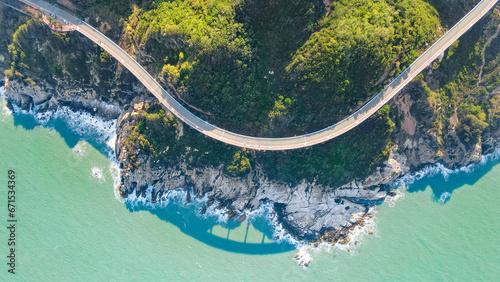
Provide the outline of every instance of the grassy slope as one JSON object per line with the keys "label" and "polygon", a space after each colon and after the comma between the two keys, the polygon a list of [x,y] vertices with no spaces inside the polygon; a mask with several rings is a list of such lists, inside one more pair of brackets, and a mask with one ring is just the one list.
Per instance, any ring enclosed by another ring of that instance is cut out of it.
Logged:
{"label": "grassy slope", "polygon": [[[500,75],[499,44],[500,40],[498,35],[485,50],[485,62],[481,81],[479,81],[479,75],[482,64],[482,54],[484,45],[489,37],[495,34],[500,23],[500,13],[496,10],[488,17],[482,20],[448,50],[443,62],[433,64],[434,72],[431,76],[425,76],[425,81],[432,85],[440,85],[436,89],[432,90],[425,86],[428,99],[436,114],[436,119],[432,129],[438,137],[441,147],[446,146],[447,136],[450,131],[456,130],[461,141],[469,147],[476,144],[484,134],[500,125],[500,111],[498,106],[500,102],[498,95],[493,95],[493,91],[500,86]],[[457,123],[452,123],[452,116],[459,118]]]}
{"label": "grassy slope", "polygon": [[[264,0],[187,1],[173,0],[148,3],[131,1],[115,12],[124,24],[126,44],[164,84],[173,84],[186,101],[212,114],[201,116],[229,129],[256,135],[285,136],[313,130],[329,124],[346,115],[382,87],[388,81],[378,81],[382,74],[396,75],[439,35],[439,21],[435,10],[423,1],[363,0],[334,2],[330,13],[325,16],[322,1],[291,0]],[[158,163],[174,164],[187,159],[192,166],[224,165],[230,175],[244,175],[259,164],[271,178],[294,182],[305,178],[323,183],[340,184],[370,172],[372,167],[387,158],[394,125],[392,111],[387,107],[360,127],[332,141],[307,149],[285,152],[258,152],[241,150],[209,139],[188,128],[179,140],[175,140],[176,119],[165,122],[160,107],[152,105],[130,130],[132,134],[128,140],[130,162],[134,168],[133,156],[137,149],[148,150]],[[442,118],[434,129],[445,137],[447,121],[452,113],[439,105],[453,104],[459,112],[461,138],[474,142],[489,126],[499,123],[495,105],[499,103],[495,97],[484,97],[484,93],[474,87],[473,77],[477,75],[478,49],[474,44],[480,38],[473,34],[471,39],[463,40],[441,65],[438,79],[445,88],[428,92],[431,103]],[[64,75],[78,77],[79,73],[71,74],[69,61],[58,65],[56,60],[38,64],[31,53],[24,61],[13,52],[12,56],[20,74],[31,72],[22,63],[53,66],[52,76]],[[497,83],[498,62],[494,48],[487,48],[483,84],[490,93]],[[92,14],[101,5],[116,5],[115,1],[90,1],[80,5],[85,8],[82,13]],[[71,44],[65,36],[54,35],[50,41],[54,48],[61,47],[63,53]],[[107,54],[96,48],[95,57],[97,64],[109,65]],[[20,36],[13,43],[17,51],[23,52],[24,37]],[[22,26],[19,33],[28,35]],[[425,28],[412,28],[417,24]]]}
{"label": "grassy slope", "polygon": [[[272,135],[277,133],[287,135],[308,131],[331,122],[340,116],[336,111],[344,114],[374,93],[369,91],[387,68],[395,74],[418,55],[415,50],[421,50],[438,35],[433,31],[440,26],[435,9],[421,1],[341,1],[335,4],[331,13],[324,17],[322,3],[298,0],[246,1],[219,1],[216,6],[213,1],[176,1],[159,3],[156,9],[148,11],[135,10],[128,22],[127,33],[130,48],[137,51],[141,48],[154,58],[151,68],[162,71],[163,80],[174,84],[187,102],[213,114],[204,118],[230,129],[253,134]],[[176,128],[171,126],[169,130],[154,130],[159,125],[140,117],[140,127],[150,129],[140,132],[156,152],[164,152],[155,157],[159,163],[174,164],[183,159],[196,166],[224,164],[228,173],[242,176],[257,165],[261,166],[271,178],[294,182],[305,178],[309,180],[317,179],[321,183],[340,184],[369,173],[374,165],[388,157],[388,147],[394,126],[390,108],[387,106],[365,124],[343,136],[327,143],[307,149],[284,152],[262,152],[248,151],[221,144],[188,129],[184,129],[184,135],[177,141],[171,137]],[[347,87],[337,82],[352,79]],[[425,27],[418,30],[411,28],[417,23]],[[132,152],[134,141],[130,140]]]}

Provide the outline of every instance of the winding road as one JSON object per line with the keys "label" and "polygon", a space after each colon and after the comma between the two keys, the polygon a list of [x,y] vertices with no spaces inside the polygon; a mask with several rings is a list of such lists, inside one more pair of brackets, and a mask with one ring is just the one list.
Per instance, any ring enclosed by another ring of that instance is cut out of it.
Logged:
{"label": "winding road", "polygon": [[25,4],[52,15],[59,20],[62,20],[103,48],[113,56],[138,78],[157,99],[163,104],[178,118],[203,134],[225,143],[246,148],[260,150],[285,150],[302,148],[327,141],[349,131],[367,119],[383,106],[423,70],[478,21],[496,4],[499,0],[483,0],[477,5],[451,29],[429,48],[383,90],[353,114],[338,123],[318,131],[304,135],[285,138],[263,138],[240,135],[217,127],[199,118],[184,107],[162,88],[158,82],[137,62],[127,53],[110,39],[86,23],[49,3],[39,0],[17,0]]}

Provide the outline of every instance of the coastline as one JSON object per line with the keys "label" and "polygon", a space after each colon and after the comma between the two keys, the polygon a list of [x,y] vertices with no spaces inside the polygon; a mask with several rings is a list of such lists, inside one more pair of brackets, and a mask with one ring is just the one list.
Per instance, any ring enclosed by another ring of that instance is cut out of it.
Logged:
{"label": "coastline", "polygon": [[[307,269],[298,266],[293,256],[299,251],[293,250],[268,254],[256,255],[240,248],[236,252],[206,243],[185,233],[182,225],[173,225],[158,218],[156,212],[141,211],[132,213],[114,199],[110,175],[103,169],[106,180],[104,184],[90,176],[90,168],[94,166],[107,168],[109,161],[92,147],[86,145],[84,156],[81,160],[65,145],[58,133],[41,127],[32,131],[13,126],[13,117],[8,117],[7,123],[2,123],[2,131],[27,142],[17,142],[11,151],[9,141],[3,139],[4,167],[17,160],[19,172],[24,172],[29,189],[24,189],[23,226],[37,233],[28,233],[21,247],[33,251],[19,256],[22,261],[33,260],[32,266],[19,267],[21,277],[30,280],[39,278],[52,280],[62,276],[70,279],[76,274],[88,280],[104,277],[109,280],[120,278],[139,279],[149,277],[160,280],[166,277],[195,280],[201,277],[228,280],[238,277],[251,281],[257,281],[262,277],[273,279],[327,280],[332,277],[339,277],[345,280],[362,280],[368,277],[378,280],[393,280],[398,277],[419,277],[423,280],[433,280],[438,272],[451,279],[472,275],[488,281],[498,276],[497,262],[499,255],[491,245],[496,240],[500,225],[495,220],[496,210],[499,165],[472,186],[467,174],[460,174],[458,182],[468,184],[454,192],[451,201],[444,205],[433,201],[431,189],[409,193],[391,209],[385,204],[379,207],[375,218],[376,225],[373,235],[361,237],[359,246],[348,252],[327,246],[312,247],[307,251],[313,261]],[[243,222],[241,229],[231,230],[230,240],[243,238],[247,223]],[[76,267],[74,262],[83,257],[88,258],[92,272]],[[441,264],[444,260],[460,268],[458,271],[442,271]],[[251,225],[248,242],[260,243],[259,237]],[[57,146],[49,142],[29,149],[30,140],[56,141]],[[61,166],[56,161],[63,155],[76,166]],[[230,245],[226,238],[227,230],[217,227],[214,232]],[[138,269],[128,267],[131,257],[135,263],[151,267]],[[48,259],[35,255],[42,253],[50,249],[54,259]],[[30,160],[30,156],[40,154],[48,158]],[[488,168],[475,171],[474,180],[482,176],[476,174]],[[421,245],[437,247],[432,252]],[[49,179],[45,185],[40,184],[40,179]],[[451,176],[449,182],[457,182],[457,177]],[[430,183],[426,179],[415,185]],[[54,267],[59,269],[58,274],[51,271]],[[481,237],[473,230],[482,230]],[[49,166],[35,167],[48,162]],[[74,175],[66,179],[65,175]]]}
{"label": "coastline", "polygon": [[[82,120],[90,120],[98,116],[112,124],[96,130],[80,130],[73,139],[90,132],[97,134],[97,138],[115,140],[110,142],[99,140],[93,145],[98,146],[112,159],[116,156],[116,166],[127,167],[127,158],[133,155],[137,169],[123,168],[119,174],[120,182],[114,193],[126,198],[132,194],[145,197],[150,186],[153,200],[181,187],[190,195],[200,198],[207,197],[206,208],[221,210],[229,220],[237,220],[266,203],[273,206],[278,221],[292,237],[309,242],[346,242],[352,229],[363,224],[369,213],[370,207],[378,205],[395,195],[394,186],[405,181],[399,179],[411,179],[436,170],[447,174],[453,167],[466,167],[471,164],[481,162],[483,155],[500,146],[500,132],[488,132],[475,143],[463,142],[453,126],[446,138],[450,140],[445,146],[437,132],[431,132],[436,110],[424,97],[424,82],[420,81],[411,84],[390,104],[398,110],[390,115],[401,121],[401,130],[393,136],[395,144],[383,152],[389,152],[389,159],[370,170],[371,174],[367,176],[354,176],[346,183],[332,185],[316,183],[316,179],[303,180],[293,183],[269,178],[267,172],[257,164],[249,173],[243,176],[229,175],[223,165],[192,165],[189,154],[181,155],[181,159],[169,164],[160,164],[145,150],[130,151],[123,144],[130,132],[129,126],[138,125],[136,106],[141,102],[152,100],[145,93],[144,88],[124,78],[119,65],[113,61],[100,66],[98,62],[89,60],[90,77],[87,84],[68,76],[62,76],[54,81],[40,79],[37,84],[24,82],[18,79],[6,80],[7,96],[10,101],[12,110],[34,116],[35,123],[46,124],[51,120],[60,118],[68,120],[65,126],[78,128]],[[96,50],[82,41],[82,52],[93,58]],[[111,76],[103,81],[95,69],[108,71],[123,77]],[[74,120],[66,117],[72,113],[70,108],[81,112],[80,117]],[[94,88],[97,83],[113,85],[105,88]],[[182,124],[178,126],[177,138],[184,133]],[[34,33],[42,26],[35,26],[29,33]],[[76,140],[67,140],[69,146],[76,144]],[[191,148],[200,152],[205,148]],[[33,73],[35,79],[42,74]],[[450,195],[443,195],[444,202]],[[107,105],[94,101],[106,101]],[[114,128],[115,133],[108,134]]]}
{"label": "coastline", "polygon": [[[99,62],[99,52],[83,40],[75,42],[75,35],[66,32],[78,53],[87,55],[85,78],[81,79],[66,72],[53,80],[46,80],[35,71],[27,71],[26,78],[36,80],[37,86],[12,78],[10,96],[4,93],[3,76],[0,80],[0,101],[16,101],[0,104],[0,124],[6,122],[8,132],[22,133],[26,140],[38,134],[60,142],[50,151],[42,146],[53,142],[37,142],[40,148],[34,148],[28,143],[3,141],[8,155],[11,144],[17,147],[4,164],[10,165],[11,160],[19,160],[18,171],[43,172],[51,181],[45,186],[30,185],[24,192],[31,195],[27,211],[37,212],[26,220],[26,227],[51,226],[47,214],[53,211],[62,229],[51,229],[41,246],[36,237],[29,249],[35,254],[54,248],[55,259],[38,264],[26,274],[44,277],[39,268],[52,264],[60,268],[62,275],[74,275],[74,260],[60,252],[71,250],[77,260],[82,257],[92,258],[96,272],[115,280],[121,269],[121,277],[158,277],[190,278],[225,276],[228,280],[240,277],[258,281],[261,276],[275,279],[325,280],[334,277],[345,279],[406,280],[418,277],[453,279],[472,275],[487,280],[498,276],[495,232],[500,229],[493,219],[497,213],[495,195],[500,156],[500,129],[491,112],[498,111],[485,99],[500,98],[499,88],[492,90],[485,96],[456,87],[457,91],[478,98],[491,126],[481,134],[477,142],[464,142],[458,130],[462,118],[457,115],[458,105],[449,120],[443,120],[446,130],[435,129],[434,122],[441,118],[441,101],[432,100],[426,91],[430,88],[435,96],[448,90],[439,74],[456,48],[442,54],[443,64],[439,60],[424,71],[425,78],[412,82],[390,102],[390,116],[396,125],[383,162],[370,168],[371,176],[354,174],[350,182],[337,185],[322,184],[313,179],[290,182],[270,177],[271,173],[252,161],[251,172],[235,176],[228,173],[226,164],[204,166],[190,161],[194,154],[180,154],[182,158],[159,164],[142,147],[139,154],[124,149],[123,141],[131,131],[126,127],[141,121],[143,117],[133,116],[135,104],[151,100],[151,95],[114,61]],[[491,38],[492,23],[496,23],[491,16],[481,36],[464,38],[459,47],[469,41],[483,52],[481,71],[485,65],[485,55],[498,55],[496,47],[483,46],[484,40]],[[82,169],[74,169],[69,173],[58,173],[59,162],[50,163],[56,182],[42,163],[65,152],[75,164],[94,158]],[[186,125],[180,124],[176,140],[166,144],[188,147],[191,152],[204,150],[178,137],[190,132]],[[31,30],[26,38],[36,38],[36,49],[51,59],[50,49],[39,43],[48,35]],[[143,163],[133,171],[126,168],[125,156],[132,153]],[[143,270],[125,267],[130,256],[149,266]],[[0,68],[10,65],[8,53],[0,53]],[[68,70],[67,56],[59,54],[56,59]],[[50,73],[51,64],[29,64]],[[45,158],[26,158],[32,152],[45,152]],[[444,261],[455,267],[456,271],[445,271]],[[475,75],[463,62],[464,73]],[[44,179],[41,172],[29,179]],[[60,195],[66,195],[63,201],[52,201]],[[90,182],[80,181],[78,185],[72,180],[85,178]],[[453,110],[453,106],[443,104],[443,109]],[[61,238],[52,241],[55,230]],[[151,65],[141,54],[136,56]],[[379,266],[378,261],[385,261],[385,267]],[[493,174],[487,171],[496,165]],[[345,150],[351,154],[362,152]],[[452,7],[456,0],[446,4]],[[98,248],[89,248],[94,242]]]}
{"label": "coastline", "polygon": [[[373,218],[376,214],[377,205],[371,206],[369,211],[353,224],[343,230],[342,236],[325,237],[315,241],[297,240],[282,224],[278,213],[275,209],[272,201],[262,203],[254,209],[245,209],[237,216],[230,219],[231,211],[215,200],[208,206],[209,200],[208,191],[201,198],[190,187],[178,187],[161,193],[157,192],[153,202],[153,187],[149,186],[146,193],[134,191],[126,196],[122,201],[127,205],[134,205],[134,201],[142,203],[152,209],[162,208],[169,204],[170,200],[178,198],[183,200],[175,204],[189,205],[195,202],[198,206],[198,216],[205,220],[214,220],[221,224],[233,223],[244,214],[248,222],[260,217],[266,216],[273,231],[273,239],[278,243],[284,243],[294,245],[299,255],[295,260],[299,265],[305,267],[310,264],[311,260],[306,250],[319,248],[318,250],[332,246],[348,252],[354,252],[357,245],[361,242],[358,236],[365,236],[374,232]],[[407,172],[396,178],[393,182],[388,184],[392,190],[402,186],[408,189],[417,180],[433,175],[442,174],[446,178],[459,172],[471,173],[479,166],[486,164],[500,157],[500,147],[492,152],[481,156],[480,162],[454,169],[450,169],[441,164],[430,164],[419,170]],[[51,113],[44,113],[41,120],[45,122],[39,125],[45,126],[53,118],[66,118],[68,122],[74,118],[71,114],[87,118],[91,116],[76,112],[64,111],[65,115],[58,115],[55,108]],[[24,111],[13,104],[14,114],[19,111],[23,114],[37,116],[37,111]],[[108,154],[108,159],[116,165],[117,172],[122,172],[118,168],[118,162],[114,155]],[[401,196],[396,193],[393,197],[384,197],[385,202],[395,202]],[[118,177],[114,177],[115,185],[115,196],[118,189],[120,177],[118,173]],[[96,124],[99,120],[99,116],[93,116],[91,124]],[[7,98],[1,89],[2,98]],[[112,122],[117,125],[118,120]],[[332,239],[337,239],[333,244]],[[83,123],[72,123],[80,125]],[[200,212],[205,209],[204,213]]]}
{"label": "coastline", "polygon": [[[274,208],[274,203],[270,201],[259,203],[256,207],[243,209],[235,218],[234,211],[229,210],[215,199],[208,199],[208,192],[200,197],[188,187],[179,187],[170,190],[156,193],[154,203],[160,206],[166,204],[161,200],[171,193],[174,195],[180,191],[186,195],[190,190],[190,198],[203,201],[202,206],[205,206],[205,212],[198,214],[203,218],[207,219],[215,215],[218,217],[217,222],[222,223],[230,221],[230,217],[235,221],[245,214],[246,220],[251,220],[264,214],[264,210],[273,229],[273,239],[278,243],[286,242],[297,247],[306,245],[310,242],[303,240],[298,240],[283,226],[279,220],[280,217]],[[17,114],[30,115],[38,121],[41,126],[50,126],[51,119],[63,119],[74,126],[75,131],[83,133],[82,135],[91,131],[94,125],[94,132],[99,132],[98,128],[104,128],[108,130],[107,134],[99,133],[100,137],[108,136],[100,139],[101,144],[105,144],[110,138],[113,126],[102,126],[102,116],[85,112],[86,107],[82,107],[83,111],[72,110],[67,107],[57,108],[40,113],[37,111],[44,105],[38,105],[29,110],[24,110],[15,104],[11,104],[13,114]],[[121,195],[124,202],[130,201],[133,194],[138,199],[143,199],[148,194],[135,191],[125,196]],[[118,172],[117,176],[120,177],[121,171],[118,167],[119,162],[116,158],[113,151],[106,154],[111,162],[114,163]],[[115,184],[115,196],[119,193],[121,184],[118,178],[114,178]],[[348,232],[356,227],[356,224],[350,224],[348,229],[344,228],[342,237],[346,237]],[[108,108],[115,112],[116,109],[103,103],[103,108]],[[118,120],[108,120],[112,125],[116,126]],[[4,98],[9,98],[2,92]],[[87,124],[81,121],[87,119]],[[358,220],[361,223],[362,215]],[[75,122],[75,117],[80,122]],[[77,127],[83,125],[83,129]]]}

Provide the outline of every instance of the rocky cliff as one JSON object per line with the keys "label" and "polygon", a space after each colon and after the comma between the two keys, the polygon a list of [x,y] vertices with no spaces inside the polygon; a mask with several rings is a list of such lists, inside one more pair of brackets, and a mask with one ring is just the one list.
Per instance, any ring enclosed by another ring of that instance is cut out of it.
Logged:
{"label": "rocky cliff", "polygon": [[[370,206],[381,203],[389,195],[393,194],[385,189],[399,175],[392,172],[399,170],[396,163],[391,160],[382,167],[376,169],[373,174],[363,179],[356,180],[338,187],[330,187],[303,180],[296,184],[292,184],[281,181],[271,180],[261,168],[256,168],[243,177],[230,176],[224,169],[224,165],[200,167],[194,166],[188,157],[172,165],[166,166],[162,163],[157,161],[152,153],[131,152],[123,145],[130,134],[129,129],[134,127],[141,110],[146,106],[155,101],[145,101],[141,100],[122,114],[118,123],[117,154],[123,168],[121,193],[125,197],[131,193],[144,196],[148,186],[153,186],[152,199],[158,199],[169,190],[178,188],[191,189],[197,197],[203,197],[208,193],[208,205],[218,202],[218,208],[225,208],[229,209],[228,218],[234,219],[252,210],[257,209],[262,202],[273,202],[277,210],[279,221],[298,239],[316,240],[328,231],[335,231],[342,232],[345,228],[349,228],[361,220],[368,212]],[[134,169],[128,169],[129,157],[131,153],[135,156],[134,161],[141,164]],[[182,134],[183,124],[178,124],[177,134]],[[189,148],[193,150],[203,150],[203,148]]]}
{"label": "rocky cliff", "polygon": [[[363,222],[371,206],[378,204],[393,194],[391,184],[402,175],[438,162],[452,168],[478,162],[481,156],[500,147],[500,134],[494,105],[499,92],[498,88],[472,83],[469,90],[463,90],[456,101],[480,104],[489,116],[483,119],[491,125],[480,133],[463,135],[466,117],[474,113],[482,120],[482,113],[471,111],[463,113],[462,104],[444,104],[438,93],[463,73],[454,72],[451,78],[440,72],[453,57],[441,65],[432,66],[424,78],[420,78],[404,89],[391,103],[390,117],[396,121],[395,130],[390,136],[392,143],[379,162],[366,164],[366,173],[334,181],[319,181],[321,174],[311,179],[298,174],[293,181],[270,175],[262,156],[270,153],[241,151],[239,155],[233,153],[238,149],[218,144],[220,151],[205,148],[205,139],[175,120],[167,110],[161,108],[136,80],[107,54],[78,33],[56,34],[39,22],[33,21],[21,26],[27,19],[13,12],[0,9],[0,39],[0,67],[7,71],[6,90],[9,101],[25,109],[51,110],[63,104],[113,119],[117,115],[83,106],[80,102],[103,101],[120,106],[123,110],[119,118],[117,133],[116,153],[122,169],[121,193],[124,198],[131,193],[144,194],[148,186],[153,186],[153,201],[167,191],[176,188],[191,189],[196,197],[208,196],[207,205],[217,204],[219,208],[227,208],[229,219],[237,219],[247,211],[255,209],[263,202],[273,202],[279,220],[287,230],[297,238],[310,241],[323,240],[335,242],[343,239],[352,227]],[[494,35],[498,17],[491,16],[482,23],[477,36],[469,40],[480,47],[490,38],[496,43]],[[484,48],[489,53],[483,64],[487,75],[498,74],[498,49]],[[220,154],[253,156],[252,162],[244,163],[244,158],[234,159],[232,165],[238,169],[233,171],[215,155]],[[145,138],[147,132],[164,132],[161,136],[169,145],[157,147],[155,141]],[[476,95],[479,86],[485,87],[487,94]],[[477,69],[466,73],[471,77],[477,77]],[[353,132],[350,138],[361,139],[360,133]],[[446,97],[454,97],[455,92],[444,92]],[[156,108],[156,112],[146,112],[151,108]],[[467,97],[463,98],[462,92],[467,92]],[[291,166],[289,162],[279,166]],[[459,54],[461,46],[454,51]],[[482,55],[474,52],[473,57]],[[25,55],[16,57],[22,51]],[[443,113],[442,108],[450,109]],[[335,174],[337,167],[330,172]]]}
{"label": "rocky cliff", "polygon": [[0,53],[0,67],[7,76],[3,77],[6,88],[6,93],[10,100],[26,110],[44,104],[42,110],[54,109],[63,101],[69,102],[75,100],[86,102],[100,101],[119,106],[127,105],[137,93],[144,93],[145,89],[137,80],[108,54],[79,33],[73,32],[53,32],[49,27],[39,20],[34,20],[7,7],[0,6]]}

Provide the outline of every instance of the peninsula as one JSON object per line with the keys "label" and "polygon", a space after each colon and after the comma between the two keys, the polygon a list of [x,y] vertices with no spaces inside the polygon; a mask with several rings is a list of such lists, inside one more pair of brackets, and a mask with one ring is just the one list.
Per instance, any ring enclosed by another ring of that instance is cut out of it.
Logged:
{"label": "peninsula", "polygon": [[[155,202],[172,189],[185,189],[190,197],[208,197],[206,205],[226,210],[230,220],[244,219],[244,215],[265,203],[272,203],[279,222],[291,235],[299,240],[349,244],[348,231],[364,222],[373,208],[395,193],[393,184],[402,176],[438,162],[451,169],[478,162],[482,156],[500,147],[500,58],[500,17],[497,1],[421,0],[388,0],[314,1],[304,0],[144,1],[140,0],[64,1],[12,0],[0,7],[0,65],[5,75],[5,88],[9,103],[34,114],[69,106],[76,111],[87,111],[107,119],[118,119],[116,153],[122,172],[120,189],[122,196],[150,194]],[[108,103],[120,107],[120,112],[106,110]]]}

